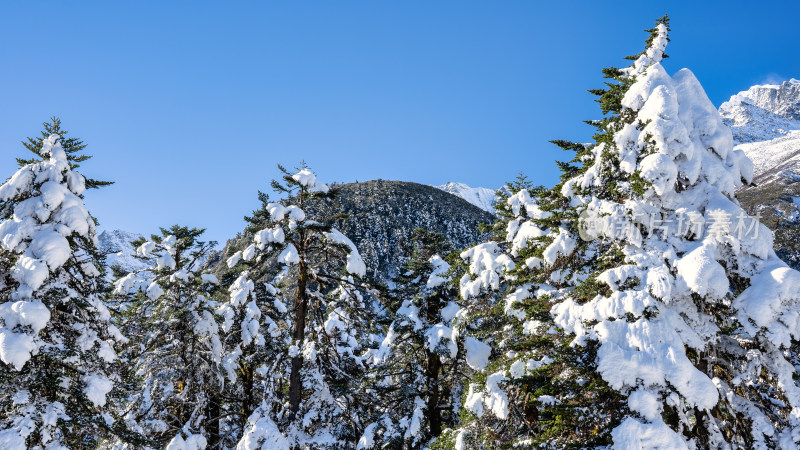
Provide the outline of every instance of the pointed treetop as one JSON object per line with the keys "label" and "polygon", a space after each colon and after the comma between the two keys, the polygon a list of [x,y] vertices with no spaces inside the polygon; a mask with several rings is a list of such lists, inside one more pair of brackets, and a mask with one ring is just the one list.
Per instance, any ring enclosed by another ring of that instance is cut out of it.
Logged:
{"label": "pointed treetop", "polygon": [[670,40],[668,36],[670,30],[668,14],[658,19],[657,19],[654,27],[646,30],[650,34],[644,43],[646,43],[645,50],[638,54],[627,59],[634,59],[633,65],[627,69],[623,69],[623,73],[628,77],[632,78],[641,73],[649,66],[659,63],[664,59],[668,57],[664,52],[668,43]]}
{"label": "pointed treetop", "polygon": [[[93,156],[81,153],[87,146],[83,141],[78,138],[65,136],[70,132],[61,128],[61,119],[54,116],[49,121],[43,123],[43,129],[38,137],[28,137],[27,140],[22,142],[26,149],[33,153],[35,157],[30,159],[16,158],[20,167],[42,161],[43,158],[48,157],[46,143],[51,136],[56,135],[70,164],[71,169],[75,169],[79,167],[81,163],[91,158]],[[86,188],[97,188],[113,184],[113,182],[97,180],[86,178]],[[51,142],[50,149],[56,142]]]}

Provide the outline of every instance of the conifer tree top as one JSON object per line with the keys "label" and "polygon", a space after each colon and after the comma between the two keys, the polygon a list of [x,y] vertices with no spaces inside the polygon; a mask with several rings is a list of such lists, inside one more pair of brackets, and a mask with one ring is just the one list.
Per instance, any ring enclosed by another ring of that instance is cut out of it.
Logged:
{"label": "conifer tree top", "polygon": [[[36,157],[30,159],[16,158],[20,167],[40,161],[48,156],[45,152],[45,140],[54,135],[58,136],[67,161],[72,169],[78,168],[82,162],[92,158],[92,156],[81,152],[88,146],[81,139],[73,137],[65,137],[69,132],[61,127],[62,123],[60,118],[53,116],[48,122],[44,122],[40,136],[34,137],[29,137],[21,144]],[[104,181],[92,179],[86,179],[86,188],[91,189],[107,186],[114,183],[111,181]]]}
{"label": "conifer tree top", "polygon": [[646,42],[645,50],[635,57],[635,62],[628,68],[622,70],[628,77],[633,77],[642,72],[648,67],[653,64],[659,63],[668,56],[664,53],[669,40],[668,34],[670,30],[669,25],[669,19],[666,15],[656,21],[655,27],[647,30],[650,34]]}

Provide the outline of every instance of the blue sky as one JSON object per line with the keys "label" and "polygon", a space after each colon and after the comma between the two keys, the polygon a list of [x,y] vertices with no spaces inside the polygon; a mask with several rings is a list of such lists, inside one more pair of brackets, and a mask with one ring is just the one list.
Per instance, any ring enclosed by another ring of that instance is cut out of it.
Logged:
{"label": "blue sky", "polygon": [[147,233],[174,223],[208,228],[209,238],[224,241],[243,227],[242,217],[257,206],[256,192],[277,176],[276,163],[293,166],[304,160],[326,181],[396,179],[431,184],[459,181],[475,186],[498,187],[521,171],[540,184],[553,184],[559,175],[552,160],[566,156],[546,141],[557,138],[588,140],[592,130],[580,121],[598,117],[599,110],[586,90],[602,86],[601,67],[626,64],[621,57],[641,51],[646,29],[658,17],[669,12],[673,30],[665,68],[672,73],[686,66],[695,73],[716,105],[754,84],[800,76],[798,17],[800,2],[603,2],[461,1],[95,2],[38,1],[3,3],[0,7],[0,149],[0,173],[10,176],[15,169],[14,157],[25,155],[19,140],[37,133],[48,116],[59,115],[72,133],[84,139],[95,158],[82,168],[91,177],[116,180],[115,186],[87,193],[87,203],[104,227]]}

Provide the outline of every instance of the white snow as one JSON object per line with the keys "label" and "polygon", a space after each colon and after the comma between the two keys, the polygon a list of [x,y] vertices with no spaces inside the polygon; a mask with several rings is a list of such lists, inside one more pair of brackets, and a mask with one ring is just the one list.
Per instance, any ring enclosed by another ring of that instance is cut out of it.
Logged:
{"label": "white snow", "polygon": [[146,291],[146,296],[152,300],[156,300],[164,295],[164,291],[157,282],[153,281],[148,287]]}
{"label": "white snow", "polygon": [[277,259],[282,263],[288,265],[298,264],[300,262],[300,258],[298,252],[296,248],[293,244],[288,244],[284,250],[281,253]]}
{"label": "white snow", "polygon": [[459,197],[476,206],[490,213],[494,214],[494,209],[497,199],[497,191],[491,189],[480,187],[473,188],[463,183],[453,182],[449,182],[443,185],[433,186],[439,189]]}
{"label": "white snow", "polygon": [[616,428],[612,432],[612,437],[614,444],[614,449],[625,450],[653,449],[656,450],[673,450],[688,449],[687,443],[675,432],[668,427],[663,421],[659,420],[652,423],[644,423],[634,418],[628,417]]}
{"label": "white snow", "polygon": [[425,402],[417,396],[415,399],[415,408],[413,412],[412,417],[404,435],[404,439],[409,440],[413,443],[417,443],[420,437],[425,408]]}
{"label": "white snow", "polygon": [[725,296],[729,289],[729,285],[725,270],[717,261],[714,246],[708,244],[704,244],[689,252],[676,262],[678,286],[687,288],[703,297],[708,296],[715,298],[720,298]]}
{"label": "white snow", "polygon": [[269,203],[267,206],[267,210],[270,214],[272,221],[276,221],[275,222],[283,220],[287,212],[287,208],[279,203]]}
{"label": "white snow", "polygon": [[440,345],[443,345],[447,351],[450,358],[454,358],[458,353],[457,336],[451,328],[439,323],[427,329],[425,333],[427,342],[426,345],[431,352],[435,352]]}
{"label": "white snow", "polygon": [[201,275],[201,279],[203,283],[207,283],[215,285],[219,285],[219,281],[217,277],[213,274],[210,274],[204,273],[202,274]]}
{"label": "white snow", "polygon": [[30,326],[34,334],[38,334],[46,326],[50,319],[50,311],[44,304],[38,301],[18,301],[0,304],[0,318],[5,324],[5,328],[12,329],[18,325],[23,326]]}
{"label": "white snow", "polygon": [[[469,274],[465,274],[460,281],[460,291],[462,296],[466,299],[472,298],[480,294],[481,290],[498,289],[501,277],[505,270],[509,270],[514,268],[514,263],[509,256],[505,254],[496,242],[490,241],[476,246],[466,250],[459,255],[462,259],[469,262]],[[471,274],[475,278],[470,277]]]}
{"label": "white snow", "polygon": [[62,266],[68,259],[72,252],[68,241],[61,234],[51,230],[44,229],[35,233],[29,247],[32,256],[46,263],[51,272]]}
{"label": "white snow", "polygon": [[356,247],[352,241],[338,230],[336,229],[331,229],[331,231],[324,233],[327,239],[337,244],[341,244],[347,246],[350,250],[347,256],[346,268],[347,272],[360,277],[364,277],[366,274],[366,266]]}
{"label": "white snow", "polygon": [[498,419],[507,419],[509,410],[508,397],[504,390],[499,385],[508,380],[501,371],[488,376],[483,390],[479,390],[477,385],[470,384],[468,394],[464,404],[464,407],[481,417],[485,411],[491,411]]}
{"label": "white snow", "polygon": [[90,374],[83,377],[83,382],[85,383],[84,392],[88,399],[97,407],[103,407],[106,403],[106,396],[113,388],[113,382],[104,375],[100,374]]}
{"label": "white snow", "polygon": [[207,441],[205,437],[199,434],[190,434],[184,439],[179,433],[169,442],[165,450],[204,450],[207,445]]}
{"label": "white snow", "polygon": [[560,230],[559,234],[555,238],[549,246],[543,251],[543,259],[548,265],[552,265],[559,256],[566,256],[570,255],[577,245],[577,240],[564,230]]}
{"label": "white snow", "polygon": [[296,222],[300,222],[305,220],[306,216],[302,209],[295,205],[291,205],[287,207],[289,219]]}
{"label": "white snow", "polygon": [[373,423],[366,427],[364,432],[359,440],[357,445],[356,450],[364,450],[372,448],[375,444],[375,437],[374,435],[379,423]]}
{"label": "white snow", "polygon": [[648,420],[653,421],[657,420],[660,417],[662,406],[661,400],[657,394],[643,389],[639,389],[631,393],[628,398],[628,404],[631,410],[638,412]]}
{"label": "white snow", "polygon": [[47,279],[50,273],[48,269],[47,265],[44,261],[26,256],[22,256],[12,270],[12,274],[15,280],[22,284],[18,289],[22,298],[29,297],[33,292],[41,287]]}
{"label": "white snow", "polygon": [[255,243],[262,249],[267,245],[271,243],[284,243],[285,235],[283,230],[279,225],[274,227],[265,229],[260,231],[255,234],[254,239]]}
{"label": "white snow", "polygon": [[315,174],[308,169],[303,169],[291,177],[301,185],[308,188],[310,192],[319,192],[326,193],[329,191],[329,187],[325,184],[318,181]]}
{"label": "white snow", "polygon": [[246,248],[242,251],[241,255],[243,260],[246,261],[250,261],[255,257],[256,253],[256,244],[251,244]]}
{"label": "white snow", "polygon": [[426,286],[429,290],[438,287],[447,282],[447,278],[443,275],[450,269],[450,265],[438,255],[435,255],[430,258],[429,263],[433,266],[433,270],[430,275],[427,281]]}
{"label": "white snow", "polygon": [[16,430],[10,429],[0,430],[0,448],[7,450],[26,450],[27,446],[26,445],[25,440]]}
{"label": "white snow", "polygon": [[531,197],[529,192],[527,189],[523,189],[512,195],[507,199],[507,203],[514,215],[518,217],[523,217],[533,219],[545,219],[551,216],[551,213],[541,210],[537,204],[535,199]]}
{"label": "white snow", "polygon": [[280,431],[275,423],[270,419],[269,414],[262,414],[262,409],[257,409],[248,420],[246,428],[243,436],[237,445],[236,450],[291,450],[291,446],[288,440]]}
{"label": "white snow", "polygon": [[13,366],[17,371],[21,370],[31,357],[31,353],[38,348],[30,335],[23,333],[16,333],[5,328],[0,328],[0,359],[6,364]]}
{"label": "white snow", "polygon": [[483,371],[487,366],[491,350],[490,346],[471,336],[466,336],[464,345],[466,350],[466,363],[473,369],[479,371]]}
{"label": "white snow", "polygon": [[456,303],[451,301],[440,311],[441,318],[444,323],[450,323],[454,319],[461,309],[461,307]]}
{"label": "white snow", "polygon": [[486,407],[493,412],[496,417],[500,419],[506,419],[508,415],[508,400],[507,395],[504,390],[498,385],[508,379],[500,372],[488,376],[486,383],[486,391],[483,397],[483,401]]}

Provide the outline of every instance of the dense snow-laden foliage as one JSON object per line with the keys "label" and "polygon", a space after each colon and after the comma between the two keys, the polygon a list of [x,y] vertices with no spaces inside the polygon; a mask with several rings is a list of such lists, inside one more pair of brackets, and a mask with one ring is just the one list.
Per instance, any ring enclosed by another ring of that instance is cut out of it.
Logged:
{"label": "dense snow-laden foliage", "polygon": [[451,250],[444,236],[417,229],[412,242],[413,250],[408,261],[403,265],[391,291],[393,317],[385,337],[375,355],[374,368],[370,375],[372,396],[381,400],[373,415],[373,423],[367,426],[358,444],[359,449],[382,448],[424,448],[430,440],[440,435],[443,429],[457,425],[463,379],[467,374],[468,364],[480,367],[488,356],[480,353],[489,347],[475,339],[466,336],[459,320],[462,309],[458,302],[457,290],[449,281],[450,264],[440,256]]}
{"label": "dense snow-laden foliage", "polygon": [[205,448],[206,443],[215,444],[219,439],[220,398],[216,395],[222,387],[222,346],[212,300],[218,289],[218,282],[214,276],[202,274],[200,264],[213,246],[198,239],[204,231],[175,225],[148,240],[142,239],[134,242],[138,258],[148,267],[116,280],[114,292],[126,307],[123,329],[131,342],[123,354],[128,382],[132,385],[132,392],[123,408],[125,425],[137,439],[137,446],[147,445],[153,448],[184,448],[191,443],[198,449]]}
{"label": "dense snow-laden foliage", "polygon": [[[366,274],[366,267],[354,244],[338,230],[322,224],[323,220],[307,216],[302,206],[311,199],[329,195],[330,187],[318,181],[314,173],[304,168],[293,174],[284,171],[283,183],[273,182],[275,190],[290,194],[290,200],[282,203],[270,203],[265,195],[261,195],[262,207],[251,219],[252,244],[228,257],[227,265],[239,274],[232,283],[230,300],[218,309],[225,318],[241,304],[254,313],[244,318],[240,329],[226,328],[226,332],[239,333],[241,346],[226,349],[224,365],[242,365],[242,346],[253,343],[263,346],[268,334],[271,341],[269,365],[264,370],[262,385],[257,388],[259,405],[244,425],[244,434],[237,447],[244,449],[280,448],[284,445],[320,448],[342,448],[355,441],[364,425],[361,410],[367,403],[358,399],[360,379],[371,361],[373,306],[363,291],[359,279]],[[274,316],[259,313],[268,297],[275,308]],[[258,284],[270,294],[262,297],[261,306],[253,293]],[[269,273],[275,261],[284,268],[277,274]],[[242,384],[241,374],[230,372]]]}
{"label": "dense snow-laden foliage", "polygon": [[101,273],[104,269],[100,255],[96,248],[97,240],[94,221],[84,205],[82,195],[86,189],[85,178],[72,168],[58,135],[50,135],[39,143],[39,159],[28,162],[0,187],[0,259],[5,269],[0,286],[0,378],[0,440],[5,448],[14,450],[42,446],[52,449],[90,446],[111,428],[114,419],[107,413],[108,396],[114,387],[115,377],[110,368],[117,358],[113,345],[126,340],[110,322],[111,314],[105,303]]}
{"label": "dense snow-laden foliage", "polygon": [[[243,434],[251,433],[246,442],[264,441],[277,445],[264,434],[264,429],[273,420],[268,416],[258,421],[252,413],[260,406],[266,410],[272,411],[281,407],[285,401],[281,398],[283,387],[287,385],[287,365],[290,357],[288,351],[291,344],[289,309],[282,299],[280,291],[270,282],[253,280],[273,280],[275,276],[271,271],[274,266],[266,264],[269,258],[257,257],[257,244],[250,244],[241,258],[239,252],[225,262],[233,267],[222,277],[227,289],[216,311],[221,320],[221,331],[223,338],[224,356],[222,362],[226,382],[223,394],[226,400],[223,410],[226,418],[223,423],[223,443],[229,447],[235,447]],[[280,239],[280,233],[267,238],[263,233],[258,237],[259,242]],[[252,427],[251,421],[255,422],[257,428],[251,431],[244,431]]]}
{"label": "dense snow-laden foliage", "polygon": [[[596,426],[592,443],[578,433],[551,437],[536,432],[554,427],[539,417],[539,409],[546,404],[560,404],[568,408],[580,399],[573,390],[558,386],[573,376],[570,372],[546,382],[551,391],[528,415],[529,437],[517,434],[513,439],[546,442],[570,441],[600,445],[613,443],[615,448],[792,447],[799,436],[793,342],[798,335],[799,300],[795,287],[800,274],[786,267],[772,252],[772,233],[741,210],[733,196],[735,189],[753,178],[752,164],[741,152],[732,150],[732,135],[692,74],[684,68],[671,78],[660,64],[667,41],[667,21],[660,21],[648,41],[648,47],[627,70],[608,69],[605,74],[617,82],[597,92],[604,113],[613,113],[597,124],[599,132],[593,145],[561,145],[577,150],[576,165],[562,164],[563,182],[542,196],[532,209],[545,211],[547,218],[528,213],[533,225],[526,240],[533,251],[525,264],[539,271],[538,283],[514,294],[513,301],[535,306],[535,299],[550,303],[548,314],[555,327],[542,323],[524,324],[522,329],[538,339],[563,330],[571,337],[570,348],[582,349],[601,382],[593,393],[590,376],[579,381],[586,387],[581,397],[596,395],[595,405],[582,416]],[[508,415],[510,399],[506,390],[515,370],[509,367],[484,383],[481,409],[490,408],[501,419]],[[487,287],[495,287],[503,269],[496,252],[484,252],[480,271],[464,281],[485,280]],[[524,312],[511,310],[514,317],[536,320],[533,307]],[[516,396],[520,412],[525,410],[531,397]],[[522,224],[510,222],[509,239],[522,230]],[[537,386],[535,373],[521,384],[530,389]],[[478,403],[467,401],[473,412],[479,414]]]}
{"label": "dense snow-laden foliage", "polygon": [[591,347],[576,348],[569,346],[573,338],[557,327],[550,313],[551,303],[549,293],[554,289],[541,281],[560,280],[563,275],[560,271],[546,272],[541,270],[545,262],[562,259],[578,242],[559,233],[553,244],[541,249],[538,243],[546,234],[539,227],[542,221],[551,220],[558,224],[561,219],[538,202],[543,190],[532,186],[523,176],[508,185],[508,195],[501,193],[496,211],[497,221],[493,227],[494,241],[481,244],[461,253],[464,263],[464,273],[459,284],[465,304],[474,309],[468,318],[479,325],[478,330],[494,348],[481,376],[472,376],[464,400],[466,422],[458,429],[444,435],[458,448],[493,448],[497,445],[517,445],[528,446],[542,444],[558,447],[578,443],[582,448],[604,443],[601,436],[611,421],[604,411],[593,409],[598,402],[609,402],[621,407],[622,401],[595,372]]}

